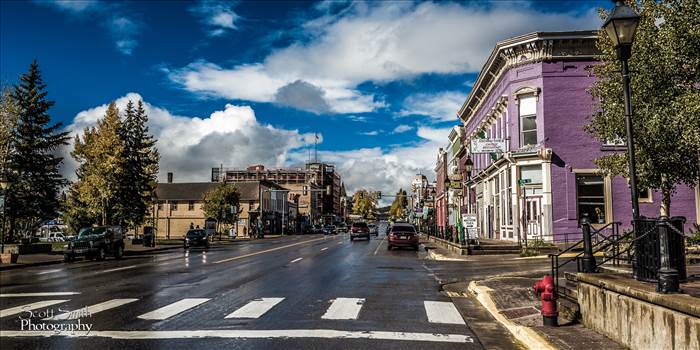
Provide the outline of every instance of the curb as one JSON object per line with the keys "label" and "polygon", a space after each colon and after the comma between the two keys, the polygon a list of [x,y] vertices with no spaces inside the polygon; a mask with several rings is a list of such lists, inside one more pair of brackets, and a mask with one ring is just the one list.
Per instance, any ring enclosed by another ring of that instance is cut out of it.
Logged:
{"label": "curb", "polygon": [[480,286],[474,281],[470,281],[468,289],[481,304],[495,319],[511,332],[512,335],[529,349],[555,350],[558,349],[547,341],[534,330],[528,327],[517,324],[509,320],[500,313],[497,308],[489,293],[492,289],[484,286]]}

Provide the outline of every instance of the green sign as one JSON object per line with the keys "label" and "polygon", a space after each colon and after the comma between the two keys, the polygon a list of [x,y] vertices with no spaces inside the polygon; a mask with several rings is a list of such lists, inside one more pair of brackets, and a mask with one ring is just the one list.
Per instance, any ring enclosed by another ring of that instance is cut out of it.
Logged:
{"label": "green sign", "polygon": [[530,183],[533,181],[530,179],[520,179],[516,182],[518,182],[518,185],[522,187],[523,186],[526,184]]}

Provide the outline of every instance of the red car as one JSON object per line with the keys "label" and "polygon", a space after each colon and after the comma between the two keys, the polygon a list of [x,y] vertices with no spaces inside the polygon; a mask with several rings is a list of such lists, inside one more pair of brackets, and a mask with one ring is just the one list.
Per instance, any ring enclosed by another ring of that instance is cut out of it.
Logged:
{"label": "red car", "polygon": [[389,251],[394,247],[411,247],[417,251],[419,248],[419,237],[414,226],[410,224],[406,223],[395,223],[390,229],[388,233],[387,247]]}
{"label": "red car", "polygon": [[370,230],[366,222],[355,222],[351,224],[350,237],[351,241],[355,239],[356,238],[363,237],[367,239],[368,241],[370,238]]}

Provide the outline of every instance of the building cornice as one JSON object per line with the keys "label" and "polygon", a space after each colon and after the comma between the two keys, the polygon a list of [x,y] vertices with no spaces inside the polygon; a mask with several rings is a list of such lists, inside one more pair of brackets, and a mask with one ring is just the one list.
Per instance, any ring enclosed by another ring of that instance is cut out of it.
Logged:
{"label": "building cornice", "polygon": [[503,74],[510,68],[537,62],[561,60],[571,60],[594,59],[598,51],[596,47],[597,31],[591,30],[587,31],[559,32],[535,32],[511,38],[498,42],[484,65],[469,95],[458,112],[458,117],[466,125],[480,107]]}

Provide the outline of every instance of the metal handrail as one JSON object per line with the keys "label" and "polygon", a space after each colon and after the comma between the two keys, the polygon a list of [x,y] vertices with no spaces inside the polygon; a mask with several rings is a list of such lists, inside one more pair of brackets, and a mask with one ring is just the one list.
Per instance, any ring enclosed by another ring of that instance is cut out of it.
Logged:
{"label": "metal handrail", "polygon": [[[608,247],[611,244],[618,244],[621,238],[619,235],[619,228],[622,223],[620,222],[611,222],[597,229],[592,230],[591,236],[600,236],[604,238],[598,241],[593,245],[592,249],[594,253],[599,252],[603,249]],[[550,261],[551,274],[554,278],[555,284],[555,289],[558,293],[559,281],[559,269],[572,262],[576,260],[578,265],[579,258],[585,253],[584,252],[580,252],[569,259],[560,264],[559,263],[559,258],[561,255],[570,251],[575,247],[584,242],[583,238],[577,242],[561,252],[554,254],[548,254]],[[610,227],[612,231],[613,240],[611,240],[600,232]],[[601,247],[599,246],[606,241],[610,242],[610,243]],[[618,240],[614,238],[618,236]]]}

